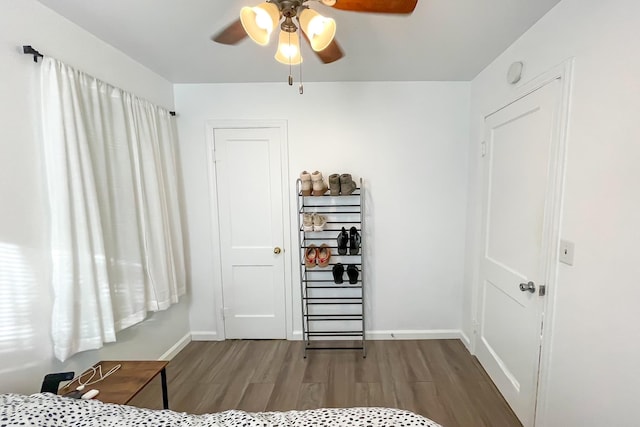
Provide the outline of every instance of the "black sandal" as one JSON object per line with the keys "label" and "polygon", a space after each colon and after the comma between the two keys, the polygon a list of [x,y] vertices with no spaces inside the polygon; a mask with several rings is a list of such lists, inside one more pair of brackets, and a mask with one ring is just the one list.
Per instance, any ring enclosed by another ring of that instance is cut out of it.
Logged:
{"label": "black sandal", "polygon": [[359,272],[358,268],[354,265],[348,265],[347,270],[347,274],[349,278],[349,283],[352,284],[357,284],[358,282],[358,278]]}
{"label": "black sandal", "polygon": [[339,234],[337,238],[337,244],[338,254],[341,255],[346,255],[347,253],[347,247],[349,243],[349,236],[345,228],[343,227],[342,226],[342,230]]}
{"label": "black sandal", "polygon": [[356,255],[359,253],[361,241],[361,237],[356,228],[357,227],[351,227],[350,229],[349,246],[349,253],[352,255]]}
{"label": "black sandal", "polygon": [[332,270],[334,279],[334,283],[338,284],[342,284],[343,282],[344,267],[341,263],[337,263],[333,268]]}

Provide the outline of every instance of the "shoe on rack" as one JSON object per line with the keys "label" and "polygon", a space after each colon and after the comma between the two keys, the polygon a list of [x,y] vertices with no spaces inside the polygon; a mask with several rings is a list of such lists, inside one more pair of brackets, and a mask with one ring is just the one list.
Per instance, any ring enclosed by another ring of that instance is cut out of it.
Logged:
{"label": "shoe on rack", "polygon": [[337,263],[333,268],[332,271],[335,285],[336,284],[342,284],[343,282],[344,267],[341,263]]}
{"label": "shoe on rack", "polygon": [[355,265],[349,264],[346,270],[349,279],[349,283],[352,284],[357,284],[358,282],[359,271],[357,267]]}
{"label": "shoe on rack", "polygon": [[339,234],[337,238],[337,246],[338,254],[341,255],[346,255],[347,253],[347,247],[349,244],[349,236],[345,228],[343,227],[342,226],[342,230]]}
{"label": "shoe on rack", "polygon": [[359,253],[361,242],[361,237],[356,228],[357,227],[351,227],[350,229],[349,244],[349,253],[352,255],[356,255]]}
{"label": "shoe on rack", "polygon": [[312,221],[313,223],[313,231],[323,231],[326,224],[326,216],[317,214],[315,214]]}
{"label": "shoe on rack", "polygon": [[312,196],[322,196],[327,192],[328,188],[323,179],[322,172],[316,171],[311,174],[312,186]]}
{"label": "shoe on rack", "polygon": [[333,196],[338,196],[340,193],[341,186],[340,185],[340,175],[338,174],[333,174],[329,176],[329,183],[330,195]]}
{"label": "shoe on rack", "polygon": [[312,213],[303,213],[303,231],[307,232],[312,231],[314,231],[314,214]]}
{"label": "shoe on rack", "polygon": [[329,263],[331,256],[331,250],[327,245],[323,243],[317,251],[317,263],[319,267],[325,267],[329,265]]}
{"label": "shoe on rack", "polygon": [[311,196],[312,192],[312,184],[311,175],[308,171],[304,171],[300,173],[301,185],[301,192],[303,196]]}
{"label": "shoe on rack", "polygon": [[340,191],[341,195],[349,195],[353,193],[357,186],[355,182],[352,179],[352,178],[351,174],[341,174],[339,180],[340,178]]}
{"label": "shoe on rack", "polygon": [[310,246],[305,249],[305,266],[308,268],[314,268],[316,265],[318,254],[318,249],[315,245],[311,244]]}

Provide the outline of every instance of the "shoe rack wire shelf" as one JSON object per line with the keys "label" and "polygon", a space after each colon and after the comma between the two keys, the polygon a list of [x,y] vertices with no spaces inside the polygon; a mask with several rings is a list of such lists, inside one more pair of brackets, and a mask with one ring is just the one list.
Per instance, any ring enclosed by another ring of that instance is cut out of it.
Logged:
{"label": "shoe rack wire shelf", "polygon": [[[302,323],[305,359],[309,350],[361,350],[363,357],[366,357],[365,310],[365,275],[363,245],[361,241],[357,254],[351,254],[347,243],[347,254],[342,255],[338,253],[337,237],[343,227],[348,231],[354,226],[363,240],[364,220],[364,190],[362,178],[352,194],[332,196],[328,192],[321,196],[303,196],[301,188],[301,181],[299,178],[296,185],[297,197],[298,237],[300,252],[300,270]],[[327,245],[332,255],[326,267],[315,266],[311,268],[306,266],[305,253],[310,246],[320,247],[323,244]],[[345,270],[342,284],[335,284],[333,276],[333,267],[338,263],[355,266],[359,272],[356,284],[350,284]],[[304,213],[323,215],[327,219],[322,231],[307,231],[303,225]]]}

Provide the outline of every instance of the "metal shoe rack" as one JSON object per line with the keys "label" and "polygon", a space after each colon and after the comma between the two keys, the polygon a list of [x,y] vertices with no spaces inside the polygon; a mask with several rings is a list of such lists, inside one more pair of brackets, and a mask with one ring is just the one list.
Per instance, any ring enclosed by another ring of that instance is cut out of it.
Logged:
{"label": "metal shoe rack", "polygon": [[[350,195],[332,196],[328,194],[321,196],[303,196],[301,190],[301,181],[299,178],[296,184],[298,217],[298,236],[300,252],[300,270],[303,340],[305,341],[304,354],[305,359],[309,350],[361,350],[363,357],[366,357],[365,321],[365,276],[363,248],[364,244],[364,196],[363,179],[359,180],[359,187]],[[346,255],[338,255],[337,237],[343,227],[348,231],[354,226],[363,240],[357,255],[351,255],[348,248]],[[312,244],[319,248],[324,243],[332,250],[328,267],[315,266],[309,269],[305,264],[305,251]],[[303,216],[306,212],[326,216],[326,223],[323,231],[305,231],[303,225]],[[341,285],[334,282],[333,268],[338,262],[345,266],[344,281]],[[346,271],[347,265],[355,265],[359,271],[357,283],[350,284]]]}

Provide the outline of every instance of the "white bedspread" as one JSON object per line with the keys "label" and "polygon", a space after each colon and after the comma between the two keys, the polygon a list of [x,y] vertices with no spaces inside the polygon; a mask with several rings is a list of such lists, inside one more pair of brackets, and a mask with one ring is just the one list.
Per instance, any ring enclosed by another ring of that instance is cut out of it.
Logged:
{"label": "white bedspread", "polygon": [[0,427],[27,426],[70,426],[78,427],[93,426],[137,426],[158,427],[162,426],[251,427],[285,426],[298,427],[313,426],[380,427],[384,426],[407,427],[421,426],[430,427],[441,427],[435,422],[409,411],[387,408],[365,408],[323,409],[300,411],[249,413],[243,411],[231,410],[218,413],[196,415],[175,412],[170,410],[153,410],[113,404],[106,404],[96,400],[85,400],[66,398],[46,393],[27,396],[15,394],[0,394]]}

